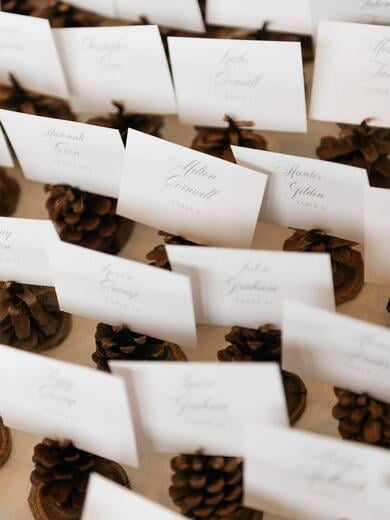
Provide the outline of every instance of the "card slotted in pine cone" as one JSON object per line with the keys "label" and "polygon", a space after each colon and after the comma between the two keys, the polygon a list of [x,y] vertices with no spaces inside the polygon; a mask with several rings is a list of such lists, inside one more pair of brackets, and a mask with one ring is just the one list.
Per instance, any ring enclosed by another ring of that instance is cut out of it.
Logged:
{"label": "card slotted in pine cone", "polygon": [[13,214],[16,208],[19,199],[20,189],[19,185],[16,180],[8,176],[4,170],[0,168],[0,215],[5,217],[9,216]]}
{"label": "card slotted in pine cone", "polygon": [[147,260],[149,261],[150,265],[168,270],[171,270],[171,265],[170,265],[165,246],[165,244],[172,245],[197,246],[201,244],[197,244],[178,235],[173,235],[159,230],[159,235],[163,237],[164,243],[155,247],[155,248],[146,255]]}

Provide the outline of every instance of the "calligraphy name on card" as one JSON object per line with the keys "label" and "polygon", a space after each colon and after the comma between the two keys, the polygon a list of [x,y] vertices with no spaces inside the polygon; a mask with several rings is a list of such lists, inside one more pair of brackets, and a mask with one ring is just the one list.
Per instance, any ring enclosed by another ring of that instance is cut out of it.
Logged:
{"label": "calligraphy name on card", "polygon": [[266,176],[223,160],[129,129],[127,141],[125,163],[120,190],[117,212],[121,215],[165,231],[180,235],[199,243],[219,246],[246,247],[251,244],[266,184]]}

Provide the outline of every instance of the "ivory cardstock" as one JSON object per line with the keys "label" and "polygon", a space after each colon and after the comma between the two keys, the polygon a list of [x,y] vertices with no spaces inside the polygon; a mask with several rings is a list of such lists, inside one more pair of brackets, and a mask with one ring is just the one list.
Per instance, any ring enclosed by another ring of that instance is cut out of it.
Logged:
{"label": "ivory cardstock", "polygon": [[170,37],[168,43],[177,99],[180,120],[185,123],[219,127],[225,126],[224,118],[226,114],[236,120],[253,122],[253,128],[265,130],[301,132],[307,132],[306,107],[302,59],[300,43],[290,42],[232,40]]}
{"label": "ivory cardstock", "polygon": [[127,325],[136,332],[191,347],[196,347],[196,333],[190,280],[184,276],[133,261],[127,260],[62,242],[52,242],[47,244],[47,249],[61,310],[113,325]]}
{"label": "ivory cardstock", "polygon": [[12,155],[9,148],[4,134],[0,126],[0,166],[7,167],[5,168],[10,168],[14,166]]}
{"label": "ivory cardstock", "polygon": [[115,518],[115,520],[128,520],[130,514],[134,518],[153,520],[183,520],[182,516],[120,485],[94,472],[89,479],[86,499],[83,507],[82,520],[106,520],[109,518]]}
{"label": "ivory cardstock", "polygon": [[23,87],[45,94],[64,98],[68,97],[68,91],[64,75],[48,20],[29,16],[0,12],[0,83],[9,83],[9,73],[13,74]]}
{"label": "ivory cardstock", "polygon": [[114,17],[116,14],[115,0],[71,0],[69,3],[77,7],[106,16],[110,17]]}
{"label": "ivory cardstock", "polygon": [[51,221],[47,220],[40,220],[0,217],[0,277],[1,281],[11,281],[28,284],[49,286],[53,286],[53,279],[48,258],[46,252],[46,240],[58,241],[58,236]]}
{"label": "ivory cardstock", "polygon": [[384,520],[388,519],[388,509],[390,494],[388,485],[389,473],[389,459],[386,450],[351,442],[338,440],[315,434],[297,431],[289,428],[281,428],[265,425],[250,425],[246,427],[244,478],[244,505],[287,518],[305,520],[318,520],[341,519],[365,520],[369,519]]}
{"label": "ivory cardstock", "polygon": [[387,328],[288,300],[283,303],[283,368],[306,378],[317,379],[322,382],[353,391],[357,393],[367,393],[378,399],[390,402],[390,330]]}
{"label": "ivory cardstock", "polygon": [[390,190],[377,188],[367,188],[365,194],[365,280],[369,282],[390,285],[390,230],[389,226],[390,218]]}
{"label": "ivory cardstock", "polygon": [[161,452],[178,453],[194,453],[200,449],[209,455],[242,456],[244,448],[243,441],[245,423],[261,423],[288,426],[287,410],[280,369],[276,363],[202,363],[140,362],[112,361],[110,367],[114,373],[121,375],[126,381],[136,423],[142,442],[143,449]]}
{"label": "ivory cardstock", "polygon": [[287,227],[295,227],[303,229],[310,229],[317,228],[325,230],[328,234],[362,243],[364,239],[364,193],[369,184],[366,170],[324,161],[240,147],[233,147],[233,153],[238,163],[245,167],[253,169],[268,175],[267,189],[261,213],[261,220]]}
{"label": "ivory cardstock", "polygon": [[311,34],[311,22],[309,0],[295,0],[292,8],[290,0],[242,0],[238,2],[235,0],[207,0],[206,19],[209,24],[237,27],[243,27],[251,29],[260,29],[266,21],[269,25],[269,30],[282,31],[301,34]]}
{"label": "ivory cardstock", "polygon": [[218,246],[247,247],[251,244],[261,205],[267,179],[266,175],[261,174],[220,159],[169,142],[134,130],[129,130],[127,139],[125,163],[117,209],[119,214],[148,225],[174,234],[181,235],[198,243]]}
{"label": "ivory cardstock", "polygon": [[289,297],[327,309],[334,310],[334,295],[330,259],[329,254],[303,253],[271,251],[206,248],[190,246],[166,246],[170,262],[174,271],[191,277],[197,323],[255,328],[268,323],[281,326],[281,305],[283,299]]}
{"label": "ivory cardstock", "polygon": [[138,466],[137,450],[132,420],[130,415],[125,386],[120,378],[97,370],[59,361],[43,356],[24,352],[14,348],[0,346],[0,407],[3,420],[7,426],[33,434],[58,440],[66,439],[71,441],[79,448],[112,460],[133,466]]}
{"label": "ivory cardstock", "polygon": [[118,130],[93,125],[38,116],[11,111],[0,110],[0,118],[20,164],[24,174],[28,179],[52,184],[68,184],[97,194],[114,197],[118,196],[120,180],[122,172],[124,155],[124,147]]}
{"label": "ivory cardstock", "polygon": [[144,113],[172,113],[176,111],[174,92],[170,73],[158,26],[124,26],[117,27],[73,28],[57,29],[53,31],[64,66],[68,81],[74,109],[82,112],[95,111],[114,111],[112,100],[123,103],[128,111]]}
{"label": "ivory cardstock", "polygon": [[125,19],[136,21],[142,17],[144,17],[151,23],[192,32],[205,32],[205,27],[198,0],[157,0],[127,0],[116,0],[119,16]]}
{"label": "ivory cardstock", "polygon": [[372,25],[324,21],[320,23],[317,46],[315,70],[313,82],[311,106],[311,118],[324,121],[332,121],[353,124],[359,124],[366,119],[371,119],[370,124],[379,127],[390,127],[390,27]]}

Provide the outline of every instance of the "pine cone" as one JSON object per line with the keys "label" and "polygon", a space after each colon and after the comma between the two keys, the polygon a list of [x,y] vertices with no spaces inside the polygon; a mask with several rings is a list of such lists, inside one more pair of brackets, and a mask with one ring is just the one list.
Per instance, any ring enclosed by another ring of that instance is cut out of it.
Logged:
{"label": "pine cone", "polygon": [[266,150],[268,145],[263,136],[251,130],[239,128],[253,126],[253,122],[235,121],[227,115],[224,119],[228,123],[228,127],[224,128],[196,127],[198,133],[192,143],[192,149],[217,157],[221,158],[234,163],[235,161],[231,148],[232,145],[261,150]]}
{"label": "pine cone", "polygon": [[12,447],[12,440],[10,430],[4,425],[1,416],[0,419],[0,469],[7,461],[11,453]]}
{"label": "pine cone", "polygon": [[29,15],[34,7],[34,1],[30,0],[3,0],[1,3],[1,9],[6,12],[23,15]]}
{"label": "pine cone", "polygon": [[93,118],[88,120],[87,123],[104,127],[118,129],[121,135],[124,145],[126,143],[128,128],[134,129],[156,137],[161,137],[160,131],[163,126],[163,117],[156,115],[150,115],[136,114],[125,112],[124,107],[121,103],[113,102],[113,104],[117,109],[116,113],[111,114],[107,117],[102,116]]}
{"label": "pine cone", "polygon": [[243,459],[227,457],[197,455],[179,455],[171,460],[171,467],[174,472],[169,493],[173,501],[184,516],[195,520],[199,519],[218,520],[224,519],[235,520],[261,520],[263,514],[242,506],[243,494]]}
{"label": "pine cone", "polygon": [[345,439],[381,446],[385,448],[390,448],[390,405],[381,401],[372,398],[366,394],[358,394],[345,390],[339,388],[335,388],[335,393],[338,399],[338,403],[333,407],[333,417],[339,421],[339,431],[341,436]]}
{"label": "pine cone", "polygon": [[89,248],[113,254],[117,254],[129,238],[133,224],[131,221],[115,214],[117,201],[112,198],[94,194],[65,185],[46,185],[44,190],[50,194],[46,204],[50,218],[55,223],[62,240]]}
{"label": "pine cone", "polygon": [[186,357],[184,353],[178,345],[133,332],[128,327],[122,326],[111,326],[103,323],[99,323],[95,334],[96,350],[92,355],[92,359],[96,364],[98,369],[110,372],[108,361],[112,360],[141,361],[186,361]]}
{"label": "pine cone", "polygon": [[4,170],[0,168],[0,216],[5,217],[9,216],[14,213],[19,199],[20,189],[19,185],[16,180],[8,176]]}
{"label": "pine cone", "polygon": [[358,167],[366,169],[368,173],[370,184],[377,187],[390,188],[390,129],[369,127],[367,123],[369,119],[357,126],[340,124],[340,129],[339,137],[325,137],[321,139],[321,144],[317,149],[317,154],[320,159]]}
{"label": "pine cone", "polygon": [[390,313],[390,298],[387,305],[387,309],[386,307],[387,311],[388,312]]}
{"label": "pine cone", "polygon": [[3,109],[21,112],[28,114],[67,120],[75,121],[76,117],[71,111],[68,103],[62,99],[34,92],[23,88],[14,76],[9,74],[11,85],[0,85],[0,108]]}
{"label": "pine cone", "polygon": [[296,230],[292,236],[287,239],[283,247],[284,251],[320,252],[329,253],[331,258],[336,304],[339,305],[347,301],[354,299],[360,292],[364,284],[364,265],[361,253],[352,249],[357,243],[327,235],[325,232],[318,229],[313,229],[308,231],[300,230]]}
{"label": "pine cone", "polygon": [[0,343],[25,350],[40,351],[55,347],[67,337],[70,329],[70,315],[60,312],[55,289],[51,287],[36,286],[11,282],[0,282]]}
{"label": "pine cone", "polygon": [[[218,360],[224,362],[245,362],[249,361],[262,362],[275,362],[281,365],[282,345],[282,335],[281,330],[276,329],[271,325],[268,324],[255,329],[234,326],[231,330],[224,338],[231,344],[227,347],[217,352]],[[302,415],[306,406],[306,402],[307,390],[303,382],[297,375],[282,370],[282,376],[290,422],[293,425]]]}
{"label": "pine cone", "polygon": [[[164,244],[163,244],[157,246],[151,251],[146,255],[147,260],[149,261],[150,265],[168,270],[171,270],[171,268]],[[173,235],[159,230],[159,235],[163,236],[164,242],[165,244],[172,245],[200,246],[199,245],[182,237],[177,235]]]}

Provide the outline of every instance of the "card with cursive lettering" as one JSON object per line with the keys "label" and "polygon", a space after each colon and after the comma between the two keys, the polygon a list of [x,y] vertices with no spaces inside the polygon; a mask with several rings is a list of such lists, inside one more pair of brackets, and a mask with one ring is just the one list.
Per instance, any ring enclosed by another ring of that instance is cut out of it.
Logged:
{"label": "card with cursive lettering", "polygon": [[47,243],[47,249],[61,310],[113,325],[127,325],[137,332],[185,346],[196,347],[196,331],[190,281],[187,277],[147,265],[61,242]]}
{"label": "card with cursive lettering", "polygon": [[0,83],[9,83],[9,73],[13,74],[23,87],[40,93],[64,98],[68,98],[68,90],[64,74],[48,20],[29,16],[24,16],[10,13],[0,12]]}
{"label": "card with cursive lettering", "polygon": [[117,213],[150,226],[188,238],[198,243],[219,246],[247,247],[251,244],[256,225],[267,180],[266,176],[221,159],[130,129],[128,133],[124,169],[119,195]]}
{"label": "card with cursive lettering", "polygon": [[104,16],[112,17],[116,16],[116,4],[115,0],[72,0],[68,2],[70,4],[83,9],[100,14]]}
{"label": "card with cursive lettering", "polygon": [[0,110],[0,118],[26,178],[31,180],[55,184],[65,183],[97,194],[114,197],[118,196],[120,180],[122,173],[124,154],[124,147],[118,130],[99,126],[20,113],[12,111]]}
{"label": "card with cursive lettering", "polygon": [[245,437],[244,492],[244,505],[286,518],[305,520],[351,519],[356,520],[387,520],[390,496],[389,483],[388,456],[385,450],[311,433],[297,431],[290,428],[281,428],[270,425],[247,425]]}
{"label": "card with cursive lettering", "polygon": [[180,120],[185,123],[218,127],[226,126],[224,119],[226,114],[236,120],[252,122],[255,129],[298,132],[307,132],[306,107],[302,59],[300,43],[292,42],[260,41],[169,37],[168,42]]}
{"label": "card with cursive lettering", "polygon": [[384,327],[288,300],[283,303],[283,368],[308,378],[317,379],[323,382],[359,393],[368,393],[376,398],[390,403],[390,330]]}
{"label": "card with cursive lettering", "polygon": [[46,251],[46,241],[49,240],[55,241],[59,240],[52,222],[48,220],[40,220],[0,217],[0,277],[1,281],[11,281],[29,284],[51,286],[53,285],[53,279]]}
{"label": "card with cursive lettering", "polygon": [[288,426],[286,403],[279,366],[275,363],[218,363],[124,362],[109,361],[111,370],[125,379],[134,414],[134,420],[145,450],[174,453],[193,453],[199,450],[211,455],[242,456],[244,427],[245,423],[261,423]]}
{"label": "card with cursive lettering", "polygon": [[292,10],[291,5],[291,0],[221,0],[207,0],[206,20],[209,24],[227,26],[248,28],[249,29],[260,29],[266,22],[270,30],[302,34],[311,34],[311,24],[310,9],[308,0],[294,0],[294,5]]}
{"label": "card with cursive lettering", "polygon": [[255,328],[268,323],[281,326],[281,305],[283,299],[288,297],[327,309],[334,309],[334,295],[330,259],[328,254],[303,253],[253,250],[244,250],[186,246],[165,246],[173,270],[191,277],[197,323],[205,324],[248,327]]}
{"label": "card with cursive lettering", "polygon": [[119,485],[108,479],[94,472],[89,479],[86,499],[83,507],[82,520],[106,520],[109,518],[115,518],[115,520],[129,520],[129,513],[134,518],[153,520],[183,520],[182,516],[124,487]]}
{"label": "card with cursive lettering", "polygon": [[205,27],[198,0],[160,0],[157,2],[154,0],[116,0],[119,16],[122,18],[134,21],[143,17],[147,19],[149,23],[153,23],[164,26],[192,32],[200,33],[205,32]]}
{"label": "card with cursive lettering", "polygon": [[390,127],[390,27],[383,26],[352,23],[332,22],[325,21],[320,23],[317,47],[315,70],[313,82],[311,106],[311,119],[352,124],[359,124],[364,120],[369,119],[369,124],[378,127]]}
{"label": "card with cursive lettering", "polygon": [[125,388],[122,380],[118,377],[88,368],[21,351],[0,345],[0,407],[3,420],[7,426],[33,434],[60,440],[69,439],[79,448],[112,460],[133,466],[138,466],[136,441]]}
{"label": "card with cursive lettering", "polygon": [[158,26],[149,26],[133,26],[54,29],[54,36],[63,62],[69,85],[70,93],[74,110],[83,112],[94,111],[111,111],[115,108],[111,105],[113,100],[123,103],[128,111],[142,113],[176,113],[176,105],[172,81]]}
{"label": "card with cursive lettering", "polygon": [[390,285],[390,230],[389,226],[390,218],[390,190],[378,188],[367,188],[365,192],[365,281],[380,284]]}
{"label": "card with cursive lettering", "polygon": [[7,167],[5,168],[10,168],[14,166],[12,155],[10,151],[9,147],[2,129],[0,125],[0,166]]}
{"label": "card with cursive lettering", "polygon": [[303,229],[319,228],[325,230],[328,234],[362,243],[364,239],[364,193],[369,184],[366,170],[359,168],[307,158],[263,151],[240,147],[233,147],[234,156],[240,165],[268,174],[268,182],[260,219],[265,221],[287,227],[295,227]]}

